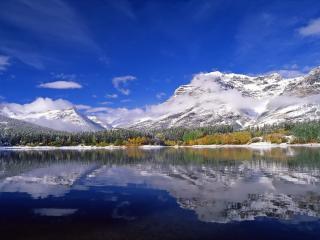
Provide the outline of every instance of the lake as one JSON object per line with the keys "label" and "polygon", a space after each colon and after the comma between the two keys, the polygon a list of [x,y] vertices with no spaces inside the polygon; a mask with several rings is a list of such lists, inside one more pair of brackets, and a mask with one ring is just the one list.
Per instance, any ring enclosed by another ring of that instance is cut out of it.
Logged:
{"label": "lake", "polygon": [[111,150],[75,151],[65,150],[35,151],[18,151],[4,150],[0,151],[0,227],[1,239],[129,239],[285,239],[320,239],[320,148],[288,147],[266,149],[232,148],[204,149],[180,149],[168,148],[149,150],[130,148],[123,150]]}

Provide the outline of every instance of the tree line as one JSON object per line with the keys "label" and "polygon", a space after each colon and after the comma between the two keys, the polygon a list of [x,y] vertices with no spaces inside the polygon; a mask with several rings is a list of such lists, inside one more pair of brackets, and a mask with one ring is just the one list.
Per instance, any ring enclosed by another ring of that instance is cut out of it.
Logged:
{"label": "tree line", "polygon": [[[117,129],[95,132],[89,132],[71,133],[54,131],[46,129],[26,128],[0,128],[0,146],[15,146],[19,145],[34,146],[65,146],[88,145],[96,146],[121,145],[127,145],[131,146],[151,144],[152,145],[174,145],[215,144],[245,144],[258,141],[266,141],[274,143],[281,143],[291,141],[291,143],[305,143],[320,142],[320,121],[310,121],[312,122],[294,123],[286,123],[271,125],[267,125],[256,127],[251,127],[241,130],[235,130],[232,126],[226,125],[220,125],[196,128],[186,128],[180,127],[165,129],[145,130]],[[289,140],[288,136],[292,136]]]}

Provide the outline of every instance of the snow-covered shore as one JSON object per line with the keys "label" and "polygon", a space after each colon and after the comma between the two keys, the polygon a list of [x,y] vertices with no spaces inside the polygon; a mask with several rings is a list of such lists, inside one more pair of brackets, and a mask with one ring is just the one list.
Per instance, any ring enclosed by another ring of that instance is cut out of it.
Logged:
{"label": "snow-covered shore", "polygon": [[[302,147],[320,147],[320,143],[295,144],[290,144],[284,143],[278,144],[274,144],[267,142],[258,142],[258,143],[235,145],[227,144],[229,145],[191,145],[187,146],[179,145],[173,146],[151,145],[147,145],[137,146],[139,149],[148,150],[166,148],[185,148],[204,149],[227,148],[243,148],[262,149],[271,148]],[[79,145],[77,146],[63,146],[59,147],[51,146],[33,146],[35,147],[27,146],[0,146],[0,151],[3,150],[111,150],[126,149],[128,146],[116,146],[112,145],[108,146],[89,146]]]}
{"label": "snow-covered shore", "polygon": [[127,147],[125,146],[116,146],[112,145],[108,146],[89,146],[79,145],[77,146],[63,146],[59,147],[51,146],[33,146],[35,147],[27,146],[5,146],[1,147],[0,145],[0,150],[97,150],[101,149],[110,150],[124,149]]}
{"label": "snow-covered shore", "polygon": [[160,145],[141,145],[143,146],[139,146],[139,148],[147,150],[158,149],[160,149],[168,146]]}
{"label": "snow-covered shore", "polygon": [[187,146],[183,146],[181,147],[198,148],[204,148],[202,149],[211,148],[255,148],[259,149],[270,148],[275,148],[298,147],[320,147],[320,143],[316,143],[298,144],[286,144],[288,143],[275,144],[268,142],[259,142],[257,143],[246,144],[236,145],[229,145],[231,144],[223,145],[197,145]]}

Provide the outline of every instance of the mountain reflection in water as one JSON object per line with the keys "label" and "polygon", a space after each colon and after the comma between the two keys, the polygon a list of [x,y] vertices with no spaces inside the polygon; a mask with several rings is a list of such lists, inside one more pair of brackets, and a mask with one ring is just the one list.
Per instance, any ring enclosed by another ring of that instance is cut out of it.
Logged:
{"label": "mountain reflection in water", "polygon": [[[93,201],[105,202],[105,213],[109,218],[133,223],[142,219],[152,218],[157,204],[165,209],[172,209],[166,205],[171,197],[181,210],[190,210],[201,223],[230,223],[246,221],[257,221],[261,218],[270,219],[295,224],[303,222],[319,222],[320,212],[320,148],[295,148],[275,148],[263,150],[239,148],[203,149],[177,149],[169,148],[154,150],[141,150],[136,148],[108,151],[103,150],[91,151],[0,151],[0,206],[15,206],[14,197],[23,194],[24,202],[30,202],[33,216],[44,217],[66,217],[86,216],[90,210],[85,207]],[[48,204],[53,199],[59,199],[59,204]],[[156,191],[154,200],[152,191]],[[142,213],[148,209],[146,216]],[[103,213],[95,212],[98,216]]]}

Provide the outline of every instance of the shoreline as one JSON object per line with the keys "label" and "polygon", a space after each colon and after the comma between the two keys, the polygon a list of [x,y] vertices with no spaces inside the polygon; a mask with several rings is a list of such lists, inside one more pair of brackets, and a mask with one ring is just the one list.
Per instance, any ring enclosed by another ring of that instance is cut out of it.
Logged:
{"label": "shoreline", "polygon": [[3,150],[46,150],[44,151],[51,150],[101,150],[99,149],[112,150],[124,149],[127,147],[125,146],[106,146],[102,147],[96,146],[59,146],[61,147],[55,146],[0,146],[0,151]]}
{"label": "shoreline", "polygon": [[202,149],[226,148],[249,148],[256,149],[275,148],[279,148],[298,147],[320,147],[320,143],[316,143],[296,144],[290,144],[284,143],[278,144],[266,143],[262,143],[260,144],[246,144],[234,145],[230,144],[222,145],[200,145],[184,146],[181,147],[188,147],[201,149],[204,148]]}
{"label": "shoreline", "polygon": [[145,150],[151,150],[165,148],[182,148],[205,149],[229,148],[242,148],[261,149],[276,148],[299,147],[320,147],[320,143],[293,144],[282,143],[280,144],[274,144],[266,142],[262,142],[258,143],[247,144],[235,145],[230,144],[222,145],[177,145],[173,146],[155,145],[128,146],[116,146],[112,145],[108,146],[86,146],[82,145],[76,146],[21,146],[0,146],[0,151],[3,150],[46,150],[44,151],[51,150],[118,150],[130,148],[137,148]]}

